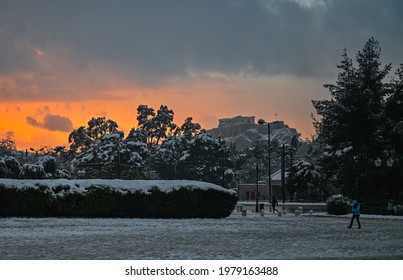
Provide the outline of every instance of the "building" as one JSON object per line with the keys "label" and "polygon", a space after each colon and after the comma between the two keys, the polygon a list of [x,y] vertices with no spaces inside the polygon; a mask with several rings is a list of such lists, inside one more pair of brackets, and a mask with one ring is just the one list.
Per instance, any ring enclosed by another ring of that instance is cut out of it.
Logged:
{"label": "building", "polygon": [[219,119],[219,123],[218,127],[228,127],[237,125],[242,124],[255,124],[255,117],[253,116],[235,116],[237,117]]}
{"label": "building", "polygon": [[[255,123],[255,116],[235,116],[237,117],[219,119],[218,127],[212,129],[207,131],[215,138],[222,137],[229,145],[233,146],[236,150],[240,151],[246,148],[252,147],[261,141],[267,141],[267,125],[260,125]],[[296,136],[300,138],[300,135],[295,128],[291,128],[282,121],[270,122],[271,134],[271,139],[279,141],[281,143],[290,143],[292,138]]]}
{"label": "building", "polygon": [[[242,183],[238,184],[237,190],[237,194],[240,201],[252,201],[256,200],[256,189],[258,189],[258,200],[266,201],[270,201],[273,194],[277,199],[277,200],[281,200],[283,196],[282,182],[281,177],[281,169],[271,175],[271,189],[270,191],[268,177],[263,181],[259,182],[258,188],[256,188],[256,184]],[[287,178],[289,172],[285,172],[285,177]]]}

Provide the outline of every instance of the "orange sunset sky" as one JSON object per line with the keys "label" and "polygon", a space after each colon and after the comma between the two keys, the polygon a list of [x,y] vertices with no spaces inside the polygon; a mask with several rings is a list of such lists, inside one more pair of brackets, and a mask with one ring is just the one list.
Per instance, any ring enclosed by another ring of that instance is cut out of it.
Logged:
{"label": "orange sunset sky", "polygon": [[218,119],[240,115],[262,118],[268,121],[283,120],[302,134],[302,138],[310,138],[314,133],[311,116],[314,111],[310,100],[330,99],[329,93],[322,85],[335,82],[337,78],[337,66],[344,47],[352,58],[372,35],[378,40],[382,48],[382,61],[396,66],[403,61],[401,50],[403,37],[399,12],[403,7],[400,1],[365,1],[365,10],[359,4],[364,1],[322,0],[283,0],[217,1],[164,1],[160,0],[119,2],[109,1],[5,1],[0,1],[0,138],[13,137],[18,149],[49,147],[60,145],[68,146],[68,135],[74,129],[87,124],[91,117],[104,116],[115,121],[126,134],[136,123],[137,106],[144,103],[158,111],[159,105],[166,105],[175,112],[175,123],[181,125],[189,115],[204,128],[209,129],[218,126]]}

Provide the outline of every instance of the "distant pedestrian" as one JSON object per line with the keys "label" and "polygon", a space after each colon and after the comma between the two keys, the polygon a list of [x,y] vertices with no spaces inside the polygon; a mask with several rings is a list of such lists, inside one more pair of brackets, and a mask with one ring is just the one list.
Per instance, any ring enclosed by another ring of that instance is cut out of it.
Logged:
{"label": "distant pedestrian", "polygon": [[393,214],[394,210],[393,212],[394,208],[394,201],[391,199],[388,201],[387,208],[388,215],[393,215],[394,213]]}
{"label": "distant pedestrian", "polygon": [[351,228],[353,223],[354,219],[356,219],[358,224],[358,229],[362,228],[361,227],[360,220],[359,221],[360,213],[360,204],[355,200],[353,200],[352,203],[352,213],[353,213],[350,224],[350,225],[346,227]]}
{"label": "distant pedestrian", "polygon": [[277,211],[277,212],[279,211],[274,208],[277,206],[278,206],[278,202],[274,196],[273,195],[272,200],[271,204],[272,202],[272,207],[273,213]]}

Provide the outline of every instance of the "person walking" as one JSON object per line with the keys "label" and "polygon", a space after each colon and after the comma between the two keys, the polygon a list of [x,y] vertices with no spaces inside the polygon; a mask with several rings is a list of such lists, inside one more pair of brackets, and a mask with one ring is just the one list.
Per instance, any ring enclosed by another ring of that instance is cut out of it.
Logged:
{"label": "person walking", "polygon": [[279,211],[274,208],[277,206],[278,206],[278,202],[275,197],[274,195],[272,198],[272,203],[271,201],[272,205],[272,210],[274,214],[277,210],[277,212]]}
{"label": "person walking", "polygon": [[360,220],[359,221],[360,213],[360,204],[358,204],[357,200],[353,200],[352,203],[352,212],[353,214],[350,223],[349,227],[348,225],[347,227],[351,229],[354,219],[356,219],[358,224],[358,229],[362,228],[361,227]]}

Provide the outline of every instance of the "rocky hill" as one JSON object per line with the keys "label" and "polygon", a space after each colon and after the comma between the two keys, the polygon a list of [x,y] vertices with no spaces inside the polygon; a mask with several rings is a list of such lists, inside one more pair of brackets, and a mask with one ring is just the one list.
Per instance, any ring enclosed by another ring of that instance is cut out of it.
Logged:
{"label": "rocky hill", "polygon": [[[234,145],[236,150],[241,150],[253,146],[260,141],[267,141],[267,126],[256,124],[254,115],[250,117],[239,116],[232,118],[219,119],[219,126],[208,131],[214,138],[222,137],[230,144]],[[299,134],[295,128],[291,128],[282,121],[275,121],[270,123],[271,135],[271,140],[277,140],[281,143],[289,144],[294,135],[300,137],[300,132]]]}

